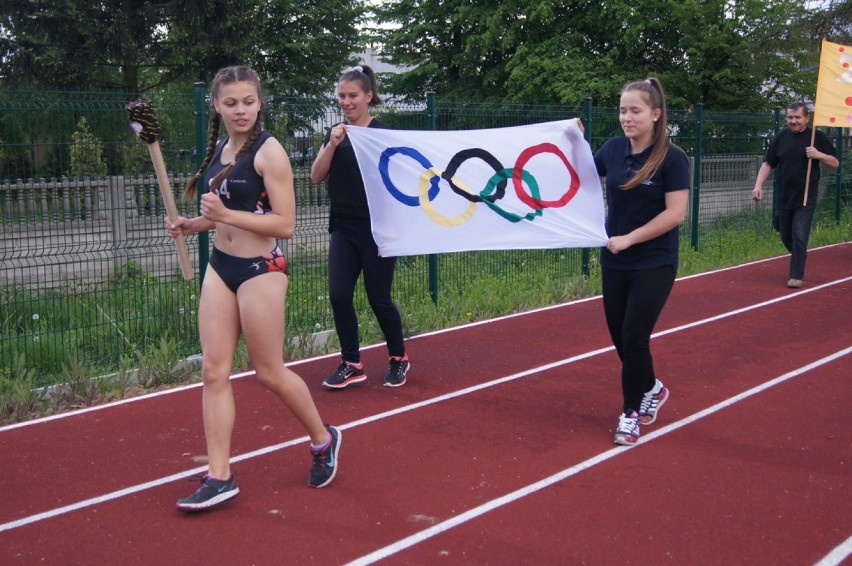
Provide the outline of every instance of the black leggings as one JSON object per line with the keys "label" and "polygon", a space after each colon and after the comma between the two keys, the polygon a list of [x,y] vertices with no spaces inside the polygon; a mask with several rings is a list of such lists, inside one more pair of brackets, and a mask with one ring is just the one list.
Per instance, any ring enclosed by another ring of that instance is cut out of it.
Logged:
{"label": "black leggings", "polygon": [[656,379],[650,347],[650,336],[674,284],[675,270],[671,265],[650,269],[630,270],[602,269],[602,284],[604,309],[607,323],[613,343],[622,362],[622,375],[623,409],[625,413],[639,410],[643,395],[654,387]]}
{"label": "black leggings", "polygon": [[355,363],[360,362],[359,328],[354,303],[354,291],[359,276],[363,271],[365,288],[368,300],[386,340],[389,356],[403,356],[405,352],[401,319],[399,312],[391,297],[391,293],[396,262],[396,257],[381,258],[369,227],[369,219],[358,226],[336,224],[331,233],[328,257],[328,273],[329,293],[336,329],[341,346],[342,359]]}

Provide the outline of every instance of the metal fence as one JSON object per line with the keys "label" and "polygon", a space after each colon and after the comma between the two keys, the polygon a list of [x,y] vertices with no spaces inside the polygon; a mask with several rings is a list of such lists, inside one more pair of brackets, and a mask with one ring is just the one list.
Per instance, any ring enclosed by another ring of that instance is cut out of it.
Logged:
{"label": "metal fence", "polygon": [[[199,280],[182,281],[172,243],[163,230],[164,212],[147,150],[127,126],[124,110],[128,98],[114,93],[0,91],[0,331],[0,375],[10,374],[18,356],[47,383],[57,376],[71,357],[98,371],[110,371],[122,356],[132,357],[169,335],[185,356],[198,351],[196,312]],[[689,218],[683,228],[684,243],[700,250],[717,245],[711,234],[721,227],[769,225],[772,197],[756,206],[749,195],[768,140],[782,124],[780,112],[760,114],[702,112],[700,105],[695,110],[670,112],[672,139],[690,154],[694,175]],[[308,169],[328,127],[341,119],[335,101],[269,98],[264,122],[288,150],[295,173],[297,205],[296,237],[280,244],[287,252],[291,273],[287,320],[291,359],[307,353],[334,328],[327,297],[326,264],[328,202],[324,185],[311,183]],[[476,252],[400,258],[394,291],[409,334],[439,327],[448,310],[469,308],[463,295],[492,292],[489,285],[522,291],[531,279],[537,283],[541,301],[565,299],[571,292],[570,281],[582,280],[593,272],[597,250],[533,250]],[[575,117],[582,118],[593,149],[620,130],[616,109],[593,108],[588,100],[576,107],[443,102],[430,94],[419,104],[388,103],[381,111],[382,118],[398,129],[465,129],[519,125]],[[176,197],[201,160],[196,148],[206,148],[207,101],[201,84],[190,95],[153,96],[163,134],[160,143]],[[826,213],[838,216],[850,197],[843,161],[837,174],[824,174],[821,191]],[[186,240],[196,268],[205,266],[209,244],[204,234]],[[850,144],[838,128],[830,132],[843,158]],[[371,315],[361,318],[365,338],[377,335]],[[355,296],[360,310],[369,311],[362,290]],[[194,203],[178,202],[183,214],[193,215]],[[536,306],[518,296],[517,308]]]}

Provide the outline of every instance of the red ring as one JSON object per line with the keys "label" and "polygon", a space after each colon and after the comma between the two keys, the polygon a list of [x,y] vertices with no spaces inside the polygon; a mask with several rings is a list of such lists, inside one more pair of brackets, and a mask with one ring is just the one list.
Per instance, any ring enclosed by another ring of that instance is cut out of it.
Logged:
{"label": "red ring", "polygon": [[[525,149],[519,156],[513,170],[513,183],[519,199],[533,209],[561,207],[567,204],[577,193],[580,187],[580,179],[575,170],[559,147],[551,143],[544,143]],[[532,197],[524,190],[521,175],[525,165],[531,158],[540,153],[552,153],[558,156],[563,162],[571,177],[571,182],[567,191],[558,200],[546,201]]]}

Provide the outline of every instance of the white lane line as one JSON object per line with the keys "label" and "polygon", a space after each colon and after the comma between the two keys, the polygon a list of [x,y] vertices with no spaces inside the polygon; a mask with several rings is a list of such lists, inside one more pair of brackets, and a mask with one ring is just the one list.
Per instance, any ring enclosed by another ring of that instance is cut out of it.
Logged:
{"label": "white lane line", "polygon": [[852,281],[852,276],[850,276],[817,286],[793,292],[789,294],[778,297],[731,311],[710,317],[691,323],[654,333],[652,336],[654,338],[702,325],[756,309],[804,296],[832,286]]}
{"label": "white lane line", "polygon": [[838,566],[852,554],[852,535],[848,539],[839,545],[823,558],[814,565],[816,566]]}
{"label": "white lane line", "polygon": [[592,467],[677,430],[743,400],[758,394],[768,389],[844,356],[852,353],[852,345],[846,348],[812,363],[771,380],[680,420],[641,437],[638,443],[633,447],[617,447],[518,490],[487,502],[458,515],[349,562],[346,566],[365,566],[389,557],[422,542],[527,496],[535,493]]}
{"label": "white lane line", "polygon": [[[475,392],[599,355],[614,350],[613,345],[560,360],[422,401],[373,415],[339,426],[343,430],[363,425],[469,394]],[[0,524],[0,532],[20,527],[28,524],[60,515],[148,489],[160,486],[175,480],[204,473],[207,468],[203,466],[133,486],[41,513],[22,518],[11,522]],[[669,329],[653,334],[653,338],[685,330],[779,302],[795,298],[809,292],[852,280],[852,277],[843,279],[806,290],[793,293],[774,299]],[[231,462],[237,462],[254,458],[307,441],[308,437],[305,436],[232,457]]]}
{"label": "white lane line", "polygon": [[[528,370],[429,399],[373,415],[342,425],[336,425],[342,430],[360,426],[396,415],[408,412],[527,376],[597,355],[615,348],[610,346]],[[0,532],[13,529],[129,495],[148,489],[158,487],[176,480],[205,473],[208,466],[203,466],[132,486],[123,489],[6,523],[0,524]],[[230,462],[234,463],[254,458],[308,441],[308,435],[232,457]]]}

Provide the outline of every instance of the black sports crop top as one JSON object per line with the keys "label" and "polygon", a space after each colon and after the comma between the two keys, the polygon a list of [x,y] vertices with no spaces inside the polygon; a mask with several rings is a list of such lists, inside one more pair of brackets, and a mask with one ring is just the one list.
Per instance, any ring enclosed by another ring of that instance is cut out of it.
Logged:
{"label": "black sports crop top", "polygon": [[[273,135],[264,130],[252,146],[237,162],[217,191],[225,206],[230,209],[252,212],[258,214],[266,214],[271,212],[271,207],[262,176],[258,175],[254,166],[254,160],[257,152],[266,140]],[[211,162],[207,170],[207,183],[208,189],[213,178],[227,166],[221,163],[221,154],[228,137],[219,141],[212,157]]]}

